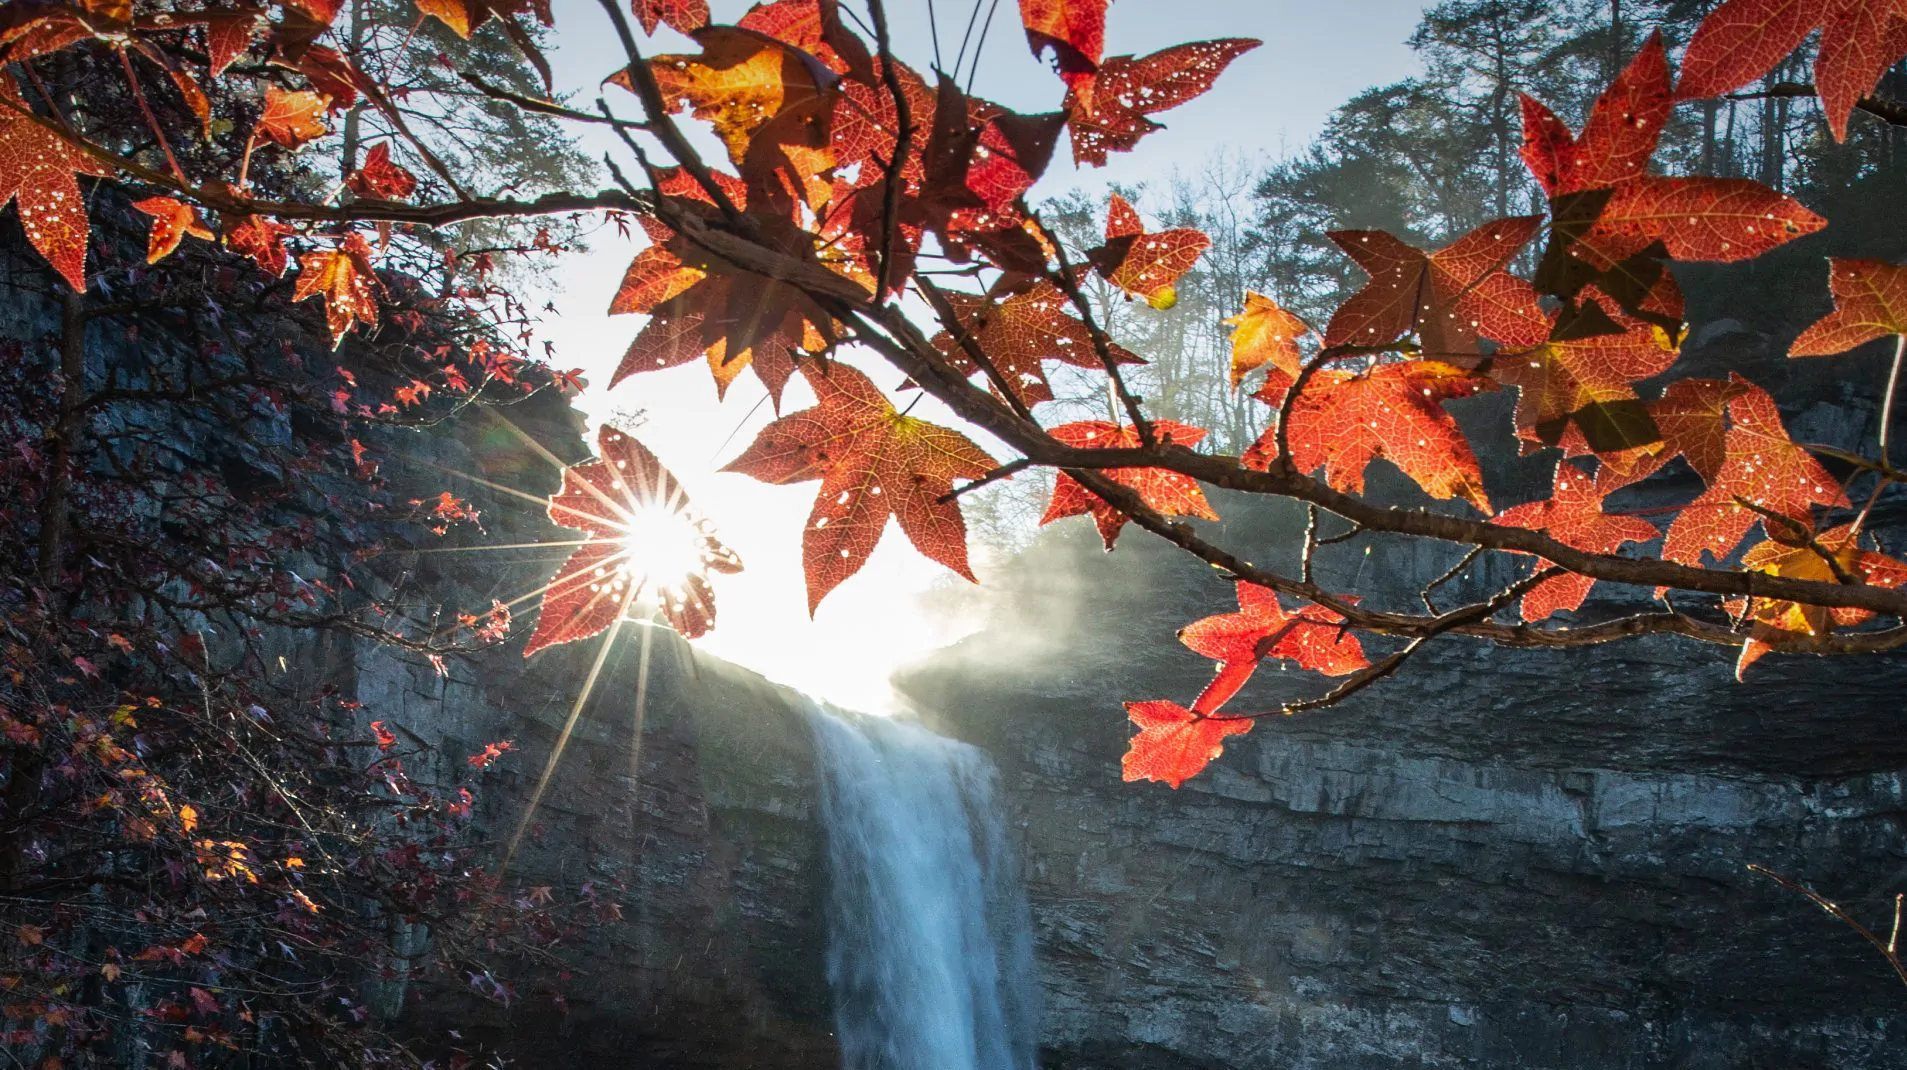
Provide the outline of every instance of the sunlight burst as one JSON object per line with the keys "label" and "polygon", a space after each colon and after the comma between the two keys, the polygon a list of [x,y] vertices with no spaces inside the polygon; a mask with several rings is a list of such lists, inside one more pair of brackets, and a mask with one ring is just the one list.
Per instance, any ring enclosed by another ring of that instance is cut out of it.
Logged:
{"label": "sunlight burst", "polygon": [[682,594],[691,577],[707,569],[707,533],[691,516],[683,512],[656,506],[646,506],[633,511],[628,517],[624,532],[619,536],[620,552],[616,560],[618,569],[633,582],[663,597]]}

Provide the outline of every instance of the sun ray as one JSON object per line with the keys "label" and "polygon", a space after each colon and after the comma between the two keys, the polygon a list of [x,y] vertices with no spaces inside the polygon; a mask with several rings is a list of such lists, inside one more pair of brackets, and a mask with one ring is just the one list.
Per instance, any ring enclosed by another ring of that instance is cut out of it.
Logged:
{"label": "sun ray", "polygon": [[[565,572],[560,571],[547,582],[529,591],[501,603],[505,609],[511,609],[531,599],[544,595],[569,580],[574,580],[581,573]],[[463,625],[452,625],[439,630],[430,637],[434,640],[454,632]],[[612,564],[628,554],[626,549],[614,557],[607,560],[604,564]],[[607,540],[592,539],[579,541],[578,545],[601,543]]]}
{"label": "sun ray", "polygon": [[[620,613],[599,645],[599,649],[535,787],[524,814],[510,840],[498,872],[499,882],[507,874],[523,837],[530,825],[590,696],[622,627],[623,619]],[[633,587],[625,594],[622,612],[626,614],[635,593]]]}
{"label": "sun ray", "polygon": [[512,544],[479,545],[471,546],[416,548],[404,551],[408,553],[443,553],[462,552],[572,547],[582,546],[596,540],[580,539],[542,542],[528,542]]}
{"label": "sun ray", "polygon": [[[643,626],[639,652],[632,727],[630,763],[631,790],[633,794],[639,784],[641,771],[640,764],[642,737],[644,727],[649,674],[655,626]],[[632,803],[632,815],[636,812]]]}

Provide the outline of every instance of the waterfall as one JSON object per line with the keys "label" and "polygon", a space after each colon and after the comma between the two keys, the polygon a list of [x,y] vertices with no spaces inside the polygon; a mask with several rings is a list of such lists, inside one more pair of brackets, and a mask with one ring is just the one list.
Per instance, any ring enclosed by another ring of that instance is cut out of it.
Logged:
{"label": "waterfall", "polygon": [[822,777],[822,809],[830,866],[828,970],[844,1070],[1034,1070],[1038,1003],[1028,911],[1015,854],[999,814],[996,770],[980,751],[905,722],[816,708],[811,715]]}

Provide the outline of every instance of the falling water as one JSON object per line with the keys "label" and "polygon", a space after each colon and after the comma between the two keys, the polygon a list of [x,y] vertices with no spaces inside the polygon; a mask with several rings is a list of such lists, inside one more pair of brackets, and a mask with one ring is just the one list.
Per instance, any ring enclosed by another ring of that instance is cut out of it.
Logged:
{"label": "falling water", "polygon": [[1027,903],[997,802],[997,771],[979,751],[909,723],[816,708],[812,718],[823,777],[822,807],[831,869],[828,967],[844,1070],[1033,1070],[1037,1028],[1037,1001]]}

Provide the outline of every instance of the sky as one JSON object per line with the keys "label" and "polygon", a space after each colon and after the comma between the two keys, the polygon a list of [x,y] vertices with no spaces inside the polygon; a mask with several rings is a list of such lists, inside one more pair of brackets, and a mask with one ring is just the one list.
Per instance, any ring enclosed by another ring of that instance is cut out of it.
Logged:
{"label": "sky", "polygon": [[[594,421],[642,411],[640,427],[618,420],[679,475],[697,507],[745,562],[745,572],[716,579],[718,626],[697,646],[833,703],[875,712],[892,713],[898,700],[886,683],[892,671],[968,633],[979,623],[926,612],[918,597],[940,584],[965,582],[916,553],[893,524],[867,566],[827,597],[810,620],[800,566],[799,536],[817,485],[769,486],[721,469],[775,416],[754,376],[745,374],[719,404],[706,365],[696,364],[633,376],[613,390],[605,389],[616,363],[643,323],[641,317],[604,314],[628,261],[641,247],[606,230],[592,237],[590,252],[565,258],[549,284],[555,311],[538,334],[553,345],[555,367],[582,369],[592,384],[579,401]],[[1106,55],[1144,54],[1175,44],[1221,37],[1256,37],[1266,43],[1235,62],[1204,97],[1154,118],[1167,125],[1103,168],[1075,169],[1064,145],[1030,198],[1034,203],[1075,190],[1101,193],[1111,184],[1164,183],[1177,171],[1192,172],[1219,151],[1272,160],[1304,149],[1336,107],[1364,88],[1409,76],[1419,69],[1404,40],[1415,26],[1422,4],[1397,0],[1115,0],[1109,12]],[[639,113],[632,96],[599,82],[625,63],[607,16],[594,0],[554,0],[557,34],[551,57],[559,89],[587,110],[600,95],[626,117]],[[1014,0],[1000,0],[981,53],[974,93],[1026,113],[1058,109],[1064,86],[1028,49]],[[973,0],[887,0],[896,52],[920,71],[935,63],[929,11],[936,11],[944,59],[951,61]],[[644,53],[697,52],[694,43],[662,27]],[[598,156],[609,151],[633,175],[623,146],[592,129],[584,145]],[[750,5],[736,0],[710,0],[715,22],[734,22]],[[788,387],[782,411],[804,409],[811,399],[797,380]],[[891,387],[899,378],[866,358],[848,359]],[[713,138],[697,138],[710,160],[726,159]],[[936,419],[929,405],[914,414]],[[974,564],[984,584],[985,562]]]}

